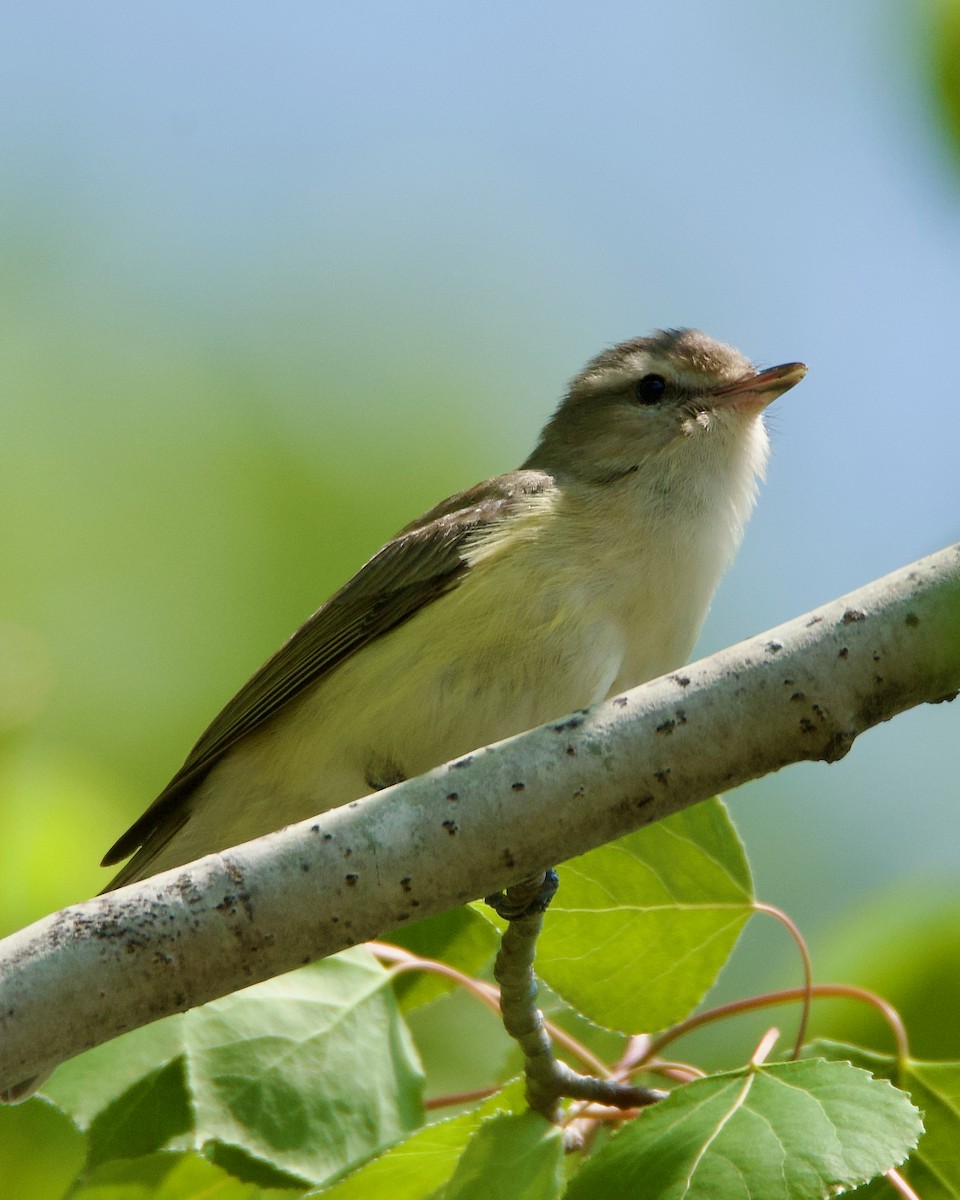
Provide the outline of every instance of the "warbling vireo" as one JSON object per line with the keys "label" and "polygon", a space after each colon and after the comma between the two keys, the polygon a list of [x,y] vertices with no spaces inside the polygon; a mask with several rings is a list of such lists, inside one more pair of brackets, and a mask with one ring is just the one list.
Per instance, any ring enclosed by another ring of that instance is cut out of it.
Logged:
{"label": "warbling vireo", "polygon": [[577,376],[522,467],[450,497],[403,529],[313,615],[248,682],[213,721],[163,792],[104,857],[108,866],[137,851],[111,884],[120,886],[271,831],[419,773],[479,747],[601,700],[682,665],[692,649],[716,585],[741,540],[769,450],[762,410],[806,374],[798,362],[758,372],[741,353],[694,330],[678,330],[628,341],[602,352]]}

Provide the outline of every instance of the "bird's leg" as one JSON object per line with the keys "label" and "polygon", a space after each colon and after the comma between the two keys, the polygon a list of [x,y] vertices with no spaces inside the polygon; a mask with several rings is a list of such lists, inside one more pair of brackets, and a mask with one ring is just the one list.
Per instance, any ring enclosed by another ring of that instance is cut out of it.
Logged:
{"label": "bird's leg", "polygon": [[555,1124],[562,1123],[562,1098],[586,1100],[623,1109],[644,1106],[662,1098],[663,1093],[577,1073],[555,1057],[553,1045],[541,1012],[537,1007],[538,986],[533,967],[537,940],[543,924],[544,913],[557,887],[557,873],[552,870],[522,882],[485,901],[510,922],[503,933],[494,968],[494,976],[499,986],[502,1017],[505,1029],[518,1042],[524,1057],[527,1102],[531,1108]]}

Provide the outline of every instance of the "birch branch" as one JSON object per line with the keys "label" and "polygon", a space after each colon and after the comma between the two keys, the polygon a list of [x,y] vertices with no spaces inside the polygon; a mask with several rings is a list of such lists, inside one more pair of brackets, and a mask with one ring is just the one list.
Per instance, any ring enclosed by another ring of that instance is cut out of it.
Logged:
{"label": "birch branch", "polygon": [[0,1091],[122,1032],[191,1007],[496,890],[732,787],[801,760],[833,761],[845,755],[859,733],[920,703],[951,699],[960,689],[960,544],[941,551],[797,619],[609,701],[438,767],[427,774],[217,855],[57,912],[0,942]]}

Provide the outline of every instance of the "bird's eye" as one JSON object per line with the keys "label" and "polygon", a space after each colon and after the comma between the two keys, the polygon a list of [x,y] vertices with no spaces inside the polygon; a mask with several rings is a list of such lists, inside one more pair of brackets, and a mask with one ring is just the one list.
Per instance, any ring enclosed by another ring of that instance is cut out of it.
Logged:
{"label": "bird's eye", "polygon": [[645,405],[652,405],[657,403],[663,398],[667,385],[664,377],[657,374],[648,374],[641,378],[635,385],[635,395],[638,402]]}

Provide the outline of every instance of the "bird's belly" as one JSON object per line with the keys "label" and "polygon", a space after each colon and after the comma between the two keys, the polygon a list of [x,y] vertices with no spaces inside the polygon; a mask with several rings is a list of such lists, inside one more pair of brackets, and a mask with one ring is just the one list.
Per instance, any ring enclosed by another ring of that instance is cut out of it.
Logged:
{"label": "bird's belly", "polygon": [[[366,650],[302,703],[305,721],[332,734],[341,756],[368,771],[371,760],[389,782],[392,773],[409,777],[474,748],[496,741],[604,698],[620,670],[624,649],[623,632],[610,620],[568,600],[544,599],[499,604],[495,612],[477,596],[458,597],[455,593]],[[341,705],[349,706],[357,717],[349,727],[340,719]]]}

